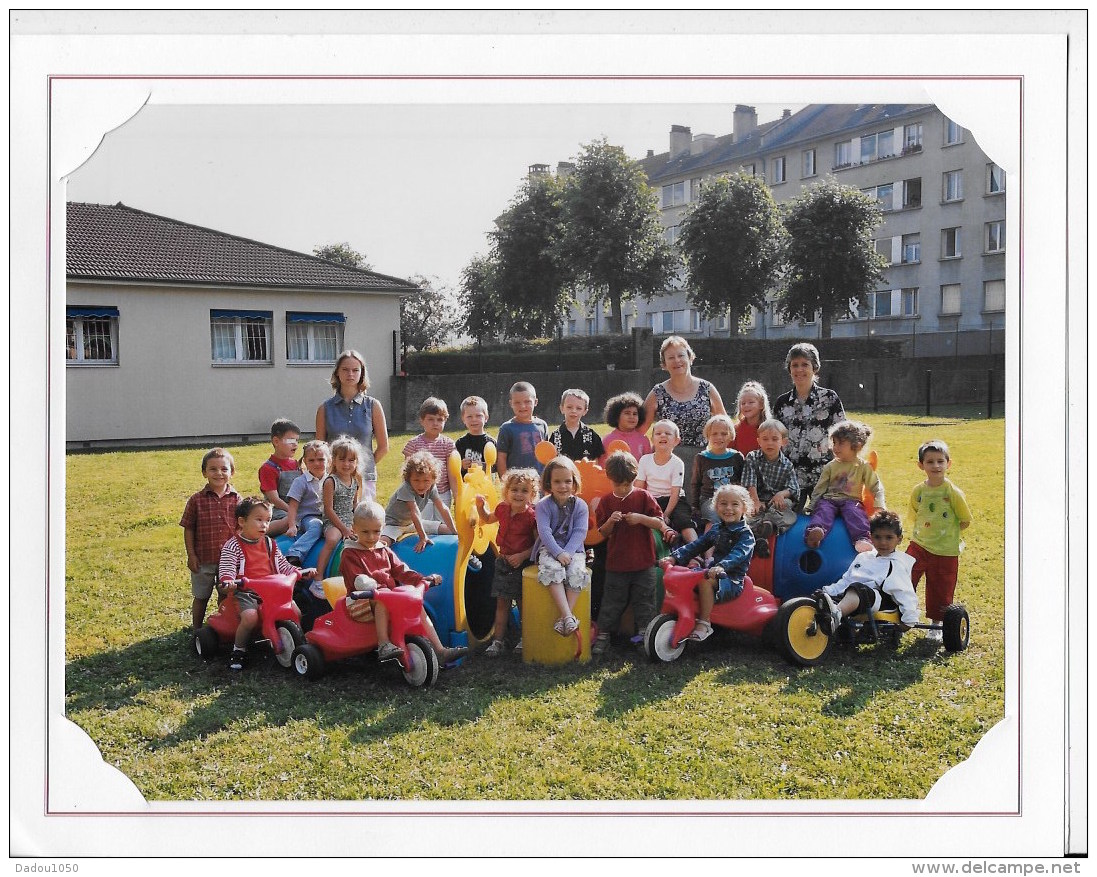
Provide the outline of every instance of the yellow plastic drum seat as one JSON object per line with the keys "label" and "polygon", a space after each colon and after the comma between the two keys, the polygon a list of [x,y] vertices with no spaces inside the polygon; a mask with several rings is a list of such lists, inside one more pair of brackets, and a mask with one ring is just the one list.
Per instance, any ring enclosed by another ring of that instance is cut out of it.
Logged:
{"label": "yellow plastic drum seat", "polygon": [[572,611],[579,621],[579,626],[575,633],[566,637],[557,633],[553,626],[559,616],[556,606],[547,588],[537,580],[537,565],[529,565],[523,572],[522,602],[521,611],[522,622],[523,662],[551,665],[566,664],[576,660],[586,662],[590,660],[590,619],[591,595],[588,569],[588,584],[581,593]]}

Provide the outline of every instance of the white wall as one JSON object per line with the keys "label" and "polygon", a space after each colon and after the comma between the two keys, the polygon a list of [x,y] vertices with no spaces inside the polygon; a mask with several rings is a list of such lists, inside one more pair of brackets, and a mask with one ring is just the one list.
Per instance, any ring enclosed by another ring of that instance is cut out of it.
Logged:
{"label": "white wall", "polygon": [[[268,434],[271,421],[279,417],[291,417],[307,432],[313,431],[316,407],[332,393],[329,383],[332,365],[286,365],[286,314],[287,310],[339,312],[345,314],[344,345],[364,353],[371,380],[370,392],[387,410],[392,369],[392,333],[399,325],[399,296],[391,294],[300,291],[254,291],[94,284],[81,282],[68,284],[68,305],[113,305],[119,309],[118,366],[61,366],[66,393],[67,441],[72,448],[85,443],[178,443],[201,437],[224,437],[226,441]],[[249,308],[273,311],[272,366],[214,365],[211,360],[210,308]],[[63,337],[54,352],[60,365],[63,355]]]}

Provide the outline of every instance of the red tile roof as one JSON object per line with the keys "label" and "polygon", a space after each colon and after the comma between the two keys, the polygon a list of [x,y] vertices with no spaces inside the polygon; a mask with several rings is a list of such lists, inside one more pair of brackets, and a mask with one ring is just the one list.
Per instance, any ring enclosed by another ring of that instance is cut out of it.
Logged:
{"label": "red tile roof", "polygon": [[66,250],[67,276],[71,279],[87,278],[184,284],[306,289],[338,289],[400,293],[418,288],[409,281],[365,270],[351,268],[323,259],[138,210],[121,204],[109,205],[71,202],[67,203]]}

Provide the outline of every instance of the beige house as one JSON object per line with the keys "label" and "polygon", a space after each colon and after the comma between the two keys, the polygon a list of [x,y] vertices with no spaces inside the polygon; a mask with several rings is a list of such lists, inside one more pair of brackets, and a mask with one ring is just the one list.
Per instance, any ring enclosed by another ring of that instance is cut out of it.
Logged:
{"label": "beige house", "polygon": [[66,380],[68,449],[158,445],[233,443],[265,439],[274,418],[290,417],[311,433],[317,406],[331,394],[329,379],[337,353],[348,346],[365,354],[373,394],[388,409],[401,297],[417,289],[409,281],[339,264],[127,207],[69,202],[66,210]]}

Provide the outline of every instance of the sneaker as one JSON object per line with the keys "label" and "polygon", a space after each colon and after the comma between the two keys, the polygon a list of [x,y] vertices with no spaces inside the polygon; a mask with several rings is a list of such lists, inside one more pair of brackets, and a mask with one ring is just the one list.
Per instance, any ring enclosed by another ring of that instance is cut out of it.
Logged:
{"label": "sneaker", "polygon": [[466,647],[453,647],[443,649],[438,656],[441,664],[446,665],[450,664],[467,655],[470,650]]}
{"label": "sneaker", "polygon": [[693,630],[687,638],[688,640],[698,642],[704,641],[712,635],[713,631],[711,623],[707,621],[697,621]]}
{"label": "sneaker", "polygon": [[504,654],[505,646],[504,641],[496,639],[492,641],[490,645],[484,650],[484,655],[491,657],[498,657]]}
{"label": "sneaker", "polygon": [[377,656],[379,661],[397,660],[403,655],[403,650],[393,643],[389,642],[381,645],[377,651]]}
{"label": "sneaker", "polygon": [[807,529],[805,533],[804,540],[808,548],[817,549],[823,540],[826,534],[824,530],[820,527],[814,526]]}
{"label": "sneaker", "polygon": [[562,635],[568,636],[574,633],[579,628],[579,620],[573,615],[568,615],[563,621]]}
{"label": "sneaker", "polygon": [[474,554],[470,554],[467,564],[468,569],[473,572],[478,572],[482,570],[483,565],[481,559]]}
{"label": "sneaker", "polygon": [[610,638],[608,634],[599,634],[591,646],[591,654],[595,656],[601,656],[609,649],[610,643]]}
{"label": "sneaker", "polygon": [[925,640],[933,644],[941,644],[943,641],[943,634],[941,628],[931,628],[926,631]]}
{"label": "sneaker", "polygon": [[830,596],[824,590],[817,590],[814,595],[818,612],[820,616],[819,620],[821,629],[829,636],[833,636],[840,626],[842,619],[841,611]]}
{"label": "sneaker", "polygon": [[246,650],[234,648],[231,655],[229,665],[229,669],[235,671],[240,671],[244,668],[246,661]]}
{"label": "sneaker", "polygon": [[522,654],[523,644],[522,639],[519,639],[513,650],[517,654]]}

